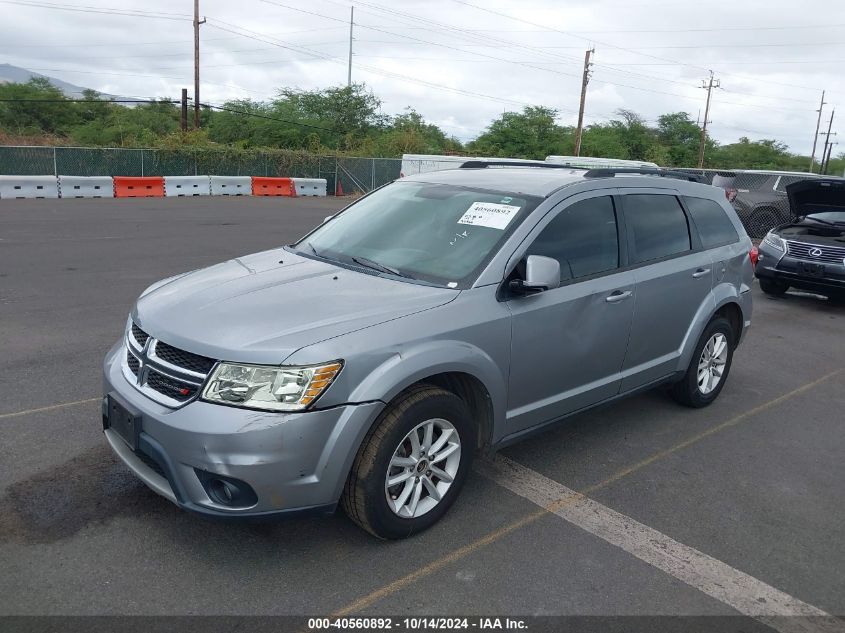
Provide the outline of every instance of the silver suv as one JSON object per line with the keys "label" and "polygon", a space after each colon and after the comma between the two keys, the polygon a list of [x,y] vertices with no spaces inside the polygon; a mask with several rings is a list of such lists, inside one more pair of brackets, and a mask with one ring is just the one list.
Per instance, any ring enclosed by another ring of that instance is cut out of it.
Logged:
{"label": "silver suv", "polygon": [[750,324],[752,271],[749,239],[721,189],[683,179],[688,175],[656,170],[580,170],[559,167],[507,166],[476,161],[458,169],[411,176],[383,187],[353,203],[292,245],[240,258],[158,282],[140,296],[128,319],[125,334],[104,359],[103,430],[112,449],[146,485],[183,508],[218,517],[252,517],[308,511],[333,512],[339,502],[354,522],[380,538],[402,538],[428,528],[443,516],[464,486],[475,453],[496,450],[587,408],[666,383],[677,401],[696,408],[712,403],[724,386],[735,349]]}

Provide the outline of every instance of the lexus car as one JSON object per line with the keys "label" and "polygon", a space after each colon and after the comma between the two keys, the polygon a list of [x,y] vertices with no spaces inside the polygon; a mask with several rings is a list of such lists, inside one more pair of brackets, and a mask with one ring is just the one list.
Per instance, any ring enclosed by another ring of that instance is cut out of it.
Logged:
{"label": "lexus car", "polygon": [[793,217],[791,221],[780,225],[768,232],[760,244],[757,264],[755,272],[762,290],[769,295],[782,295],[791,287],[820,294],[836,300],[845,299],[845,179],[826,178],[800,181],[788,185],[786,189]]}

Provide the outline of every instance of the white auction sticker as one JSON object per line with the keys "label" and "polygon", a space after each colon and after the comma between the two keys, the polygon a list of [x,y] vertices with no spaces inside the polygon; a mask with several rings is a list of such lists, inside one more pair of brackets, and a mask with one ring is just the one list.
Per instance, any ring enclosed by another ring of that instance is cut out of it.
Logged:
{"label": "white auction sticker", "polygon": [[474,202],[458,221],[458,224],[481,226],[501,230],[505,229],[509,223],[520,209],[520,207],[506,204],[483,202]]}

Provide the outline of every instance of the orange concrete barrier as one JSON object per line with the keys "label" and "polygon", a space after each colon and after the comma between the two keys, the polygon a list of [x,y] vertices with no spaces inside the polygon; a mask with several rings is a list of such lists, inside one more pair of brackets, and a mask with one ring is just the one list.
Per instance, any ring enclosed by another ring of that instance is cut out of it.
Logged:
{"label": "orange concrete barrier", "polygon": [[252,192],[253,196],[296,196],[295,186],[291,178],[275,177],[252,177]]}
{"label": "orange concrete barrier", "polygon": [[141,197],[165,197],[164,177],[129,177],[113,176],[114,188],[114,194],[116,198]]}

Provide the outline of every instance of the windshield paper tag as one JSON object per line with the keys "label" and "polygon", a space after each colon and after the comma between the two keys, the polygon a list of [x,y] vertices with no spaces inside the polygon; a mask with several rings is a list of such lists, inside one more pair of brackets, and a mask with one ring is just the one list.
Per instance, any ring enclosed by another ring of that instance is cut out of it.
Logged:
{"label": "windshield paper tag", "polygon": [[500,230],[504,230],[515,215],[519,211],[520,207],[506,204],[483,202],[474,202],[458,221],[458,224],[487,227]]}

